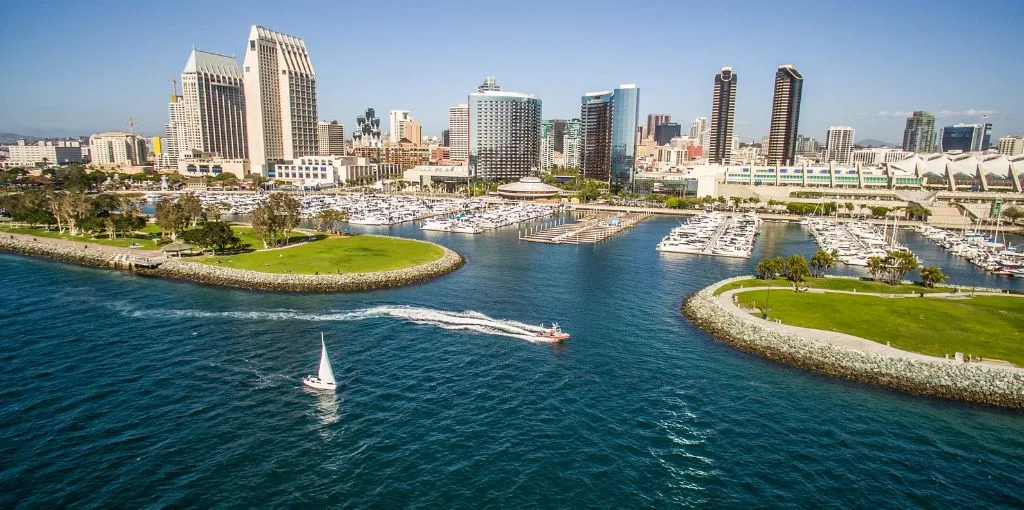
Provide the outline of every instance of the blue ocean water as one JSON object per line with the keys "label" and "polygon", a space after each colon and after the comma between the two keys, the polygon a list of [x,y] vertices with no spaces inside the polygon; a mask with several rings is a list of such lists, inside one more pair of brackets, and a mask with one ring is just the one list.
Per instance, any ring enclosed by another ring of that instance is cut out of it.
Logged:
{"label": "blue ocean water", "polygon": [[[817,375],[737,352],[690,325],[678,312],[685,296],[713,281],[748,272],[760,256],[814,251],[806,234],[796,225],[766,224],[751,261],[656,253],[653,246],[678,220],[657,217],[602,245],[576,247],[522,243],[513,229],[473,236],[421,232],[410,226],[364,230],[431,239],[466,255],[465,268],[431,283],[400,289],[340,295],[287,295],[215,288],[0,254],[0,508],[200,506],[492,507],[497,506],[664,507],[669,506],[1024,507],[1024,414],[919,397]],[[958,283],[1023,288],[1019,281],[987,276],[909,232],[906,241],[929,263],[941,263]],[[511,335],[474,331],[474,324],[508,325],[488,318],[531,324],[558,321],[574,338],[562,346],[532,343]],[[316,369],[322,330],[342,387],[334,397],[304,390],[300,378]]]}

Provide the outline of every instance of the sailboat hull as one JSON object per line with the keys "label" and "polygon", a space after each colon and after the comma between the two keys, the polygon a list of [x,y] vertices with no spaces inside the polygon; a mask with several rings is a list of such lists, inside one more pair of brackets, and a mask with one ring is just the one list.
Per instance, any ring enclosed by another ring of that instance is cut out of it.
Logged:
{"label": "sailboat hull", "polygon": [[336,384],[322,381],[319,378],[311,376],[309,376],[303,379],[303,384],[308,387],[320,390],[332,391],[336,391]]}

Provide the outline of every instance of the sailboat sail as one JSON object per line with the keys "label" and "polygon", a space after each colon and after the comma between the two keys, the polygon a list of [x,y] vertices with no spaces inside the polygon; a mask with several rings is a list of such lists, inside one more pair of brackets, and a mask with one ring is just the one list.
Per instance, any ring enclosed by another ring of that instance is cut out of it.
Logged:
{"label": "sailboat sail", "polygon": [[325,383],[332,384],[336,383],[334,375],[328,356],[325,345],[322,337],[322,352],[318,375],[319,379]]}

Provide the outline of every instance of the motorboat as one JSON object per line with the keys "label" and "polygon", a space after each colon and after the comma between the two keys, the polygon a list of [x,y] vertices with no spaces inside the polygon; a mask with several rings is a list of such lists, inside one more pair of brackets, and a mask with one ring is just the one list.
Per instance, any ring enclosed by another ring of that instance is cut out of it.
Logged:
{"label": "motorboat", "polygon": [[336,391],[336,382],[325,345],[323,332],[321,335],[321,359],[317,376],[309,375],[303,379],[303,384],[314,389],[330,391]]}
{"label": "motorboat", "polygon": [[551,328],[542,330],[541,332],[537,333],[537,336],[543,338],[559,342],[569,339],[571,335],[562,331],[557,323],[553,323]]}

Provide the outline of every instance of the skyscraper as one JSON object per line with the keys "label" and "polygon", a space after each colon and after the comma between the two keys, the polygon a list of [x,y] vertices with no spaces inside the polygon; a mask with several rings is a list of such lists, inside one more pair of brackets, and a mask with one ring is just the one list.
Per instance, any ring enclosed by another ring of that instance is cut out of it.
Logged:
{"label": "skyscraper", "polygon": [[840,164],[848,164],[852,163],[852,155],[854,139],[854,128],[846,126],[833,126],[828,129],[825,155],[824,159],[826,163],[833,162]]}
{"label": "skyscraper", "polygon": [[991,124],[967,124],[959,123],[952,126],[947,126],[942,129],[941,140],[941,151],[946,152],[952,151],[973,152],[981,151],[988,149],[985,145],[991,137]]}
{"label": "skyscraper", "polygon": [[693,139],[698,140],[698,143],[707,127],[707,118],[702,116],[698,116],[691,124],[689,133],[689,137]]}
{"label": "skyscraper", "polygon": [[773,165],[784,164],[792,164],[796,153],[796,141],[798,126],[803,77],[793,65],[780,65],[776,74],[773,104],[769,136],[768,163]]}
{"label": "skyscraper", "polygon": [[162,169],[177,169],[177,163],[182,146],[177,140],[185,141],[187,137],[186,128],[186,115],[182,96],[177,93],[176,82],[168,106],[168,122],[165,126],[165,132],[163,152],[157,159],[156,165]]}
{"label": "skyscraper", "polygon": [[646,127],[643,133],[643,137],[650,138],[654,138],[656,127],[661,124],[671,122],[671,114],[656,114],[648,114],[647,119]]}
{"label": "skyscraper", "polygon": [[356,127],[352,134],[354,146],[362,147],[381,148],[380,119],[376,117],[374,108],[367,108],[364,114],[356,117]]}
{"label": "skyscraper", "polygon": [[244,80],[249,157],[252,171],[265,175],[269,164],[282,160],[290,160],[309,155],[316,155],[318,151],[317,136],[318,111],[315,73],[305,44],[302,39],[254,25],[250,31],[244,62]]}
{"label": "skyscraper", "polygon": [[494,76],[487,76],[478,88],[478,92],[497,91],[501,90],[499,85],[498,85]]}
{"label": "skyscraper", "polygon": [[907,118],[903,139],[902,148],[907,151],[922,153],[929,153],[935,151],[935,118],[932,114],[922,111],[914,111],[911,116]]}
{"label": "skyscraper", "polygon": [[656,145],[666,145],[674,138],[681,136],[681,126],[677,123],[668,122],[660,124],[655,127],[654,137]]}
{"label": "skyscraper", "polygon": [[1008,136],[1000,138],[998,148],[1000,154],[1010,156],[1014,156],[1024,154],[1024,136]]}
{"label": "skyscraper", "polygon": [[715,75],[710,133],[706,151],[710,163],[730,164],[733,141],[734,118],[736,99],[737,76],[730,67],[723,67],[721,71]]}
{"label": "skyscraper", "polygon": [[325,156],[333,155],[336,156],[345,156],[345,141],[344,126],[336,120],[330,122],[322,121],[318,122],[318,155]]}
{"label": "skyscraper", "polygon": [[389,113],[389,123],[388,140],[392,143],[397,143],[404,135],[404,123],[412,120],[409,110],[391,110]]}
{"label": "skyscraper", "polygon": [[536,173],[541,163],[541,100],[530,94],[501,91],[493,77],[488,77],[480,91],[469,95],[469,172],[471,177],[487,180],[502,179],[516,179]]}
{"label": "skyscraper", "polygon": [[402,124],[402,137],[408,140],[418,146],[422,143],[422,126],[418,121],[410,120]]}
{"label": "skyscraper", "polygon": [[181,75],[182,87],[183,130],[177,130],[185,136],[174,141],[178,153],[194,150],[231,159],[243,159],[247,157],[246,107],[241,68],[235,58],[214,53],[193,49]]}
{"label": "skyscraper", "polygon": [[562,138],[562,151],[566,168],[579,168],[580,164],[581,128],[581,123],[580,119],[571,119],[566,121],[565,120],[564,131]]}
{"label": "skyscraper", "polygon": [[626,186],[632,182],[636,151],[635,139],[639,120],[639,89],[633,84],[625,84],[613,90],[588,93],[581,98],[581,129],[582,135],[580,168],[584,177],[605,181],[614,186]]}
{"label": "skyscraper", "polygon": [[454,161],[468,161],[469,151],[469,104],[461,104],[450,107],[449,112],[449,139],[450,159]]}

